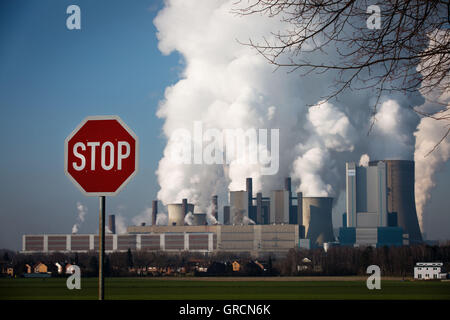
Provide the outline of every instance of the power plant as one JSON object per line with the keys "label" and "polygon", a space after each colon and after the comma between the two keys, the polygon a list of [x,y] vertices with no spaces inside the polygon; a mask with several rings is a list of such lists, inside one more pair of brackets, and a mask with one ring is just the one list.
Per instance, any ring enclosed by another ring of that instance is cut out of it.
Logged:
{"label": "power plant", "polygon": [[[387,178],[387,209],[389,213],[396,214],[397,224],[403,229],[404,233],[408,234],[411,242],[422,242],[422,237],[418,221],[415,203],[414,183],[415,179],[415,166],[414,161],[402,160],[382,160],[382,162],[386,164]],[[370,161],[368,166],[376,166],[379,161]]]}
{"label": "power plant", "polygon": [[[157,224],[158,200],[152,201],[151,225],[128,226],[126,234],[116,234],[114,215],[109,216],[109,229],[111,233],[106,235],[106,251],[143,250],[156,250],[172,252],[187,251],[196,251],[205,253],[217,251],[249,252],[253,255],[270,254],[285,254],[291,248],[309,248],[321,247],[328,248],[335,245],[356,246],[397,246],[420,242],[421,236],[415,208],[414,191],[414,162],[399,160],[371,161],[367,167],[358,166],[352,162],[346,163],[346,211],[343,215],[343,226],[339,230],[339,236],[335,239],[332,220],[333,197],[310,197],[301,193],[292,193],[291,177],[284,178],[284,189],[272,190],[268,196],[264,196],[261,192],[253,193],[252,178],[246,178],[246,190],[231,190],[222,210],[223,224],[219,224],[219,197],[213,194],[207,212],[194,212],[195,205],[184,198],[181,203],[167,204],[167,225]],[[98,236],[93,234],[82,235],[76,234],[66,235],[23,235],[22,252],[85,251],[98,249]]]}
{"label": "power plant", "polygon": [[327,197],[303,197],[302,202],[303,213],[302,224],[305,229],[305,238],[309,239],[314,246],[322,246],[326,243],[335,241],[332,223],[332,208],[333,198]]}

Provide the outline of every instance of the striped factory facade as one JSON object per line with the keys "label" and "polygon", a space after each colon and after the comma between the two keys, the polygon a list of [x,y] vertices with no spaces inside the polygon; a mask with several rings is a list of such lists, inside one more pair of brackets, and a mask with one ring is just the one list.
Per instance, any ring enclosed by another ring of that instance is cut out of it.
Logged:
{"label": "striped factory facade", "polygon": [[[126,234],[106,234],[105,239],[105,252],[123,252],[129,249],[137,250],[176,252],[187,251],[206,253],[215,251],[236,252],[247,252],[256,257],[266,254],[286,254],[290,249],[299,247],[299,226],[291,224],[273,224],[269,225],[221,225],[187,226],[128,226]],[[98,250],[98,235],[90,234],[78,234],[58,235],[23,235],[22,253],[42,252],[85,252]]]}
{"label": "striped factory facade", "polygon": [[[199,234],[193,233],[162,233],[160,234],[125,234],[121,235],[113,234],[105,236],[105,252],[123,252],[129,249],[134,250],[165,251],[175,251],[211,252],[218,247],[215,233],[203,233]],[[85,252],[98,250],[98,235],[90,234],[74,234],[62,235],[51,234],[47,235],[23,235],[22,240],[22,253],[44,252],[46,253],[57,252]]]}

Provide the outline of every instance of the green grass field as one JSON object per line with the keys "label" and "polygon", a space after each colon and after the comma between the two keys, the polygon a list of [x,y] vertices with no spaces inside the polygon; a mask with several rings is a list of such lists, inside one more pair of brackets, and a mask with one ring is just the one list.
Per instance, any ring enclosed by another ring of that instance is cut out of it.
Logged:
{"label": "green grass field", "polygon": [[[183,280],[169,280],[149,278],[106,278],[105,283],[105,299],[129,299],[138,300],[142,299],[159,300],[194,300],[198,299],[213,300],[232,300],[247,299],[252,300],[277,299],[284,300],[333,299],[415,299],[450,300],[450,282],[408,281],[382,280],[381,285],[381,290],[368,290],[364,281],[249,281]],[[0,279],[0,300],[13,299],[39,299],[48,300],[71,299],[97,299],[97,278],[82,278],[81,285],[81,290],[67,290],[65,278],[29,279],[19,278],[21,279]]]}

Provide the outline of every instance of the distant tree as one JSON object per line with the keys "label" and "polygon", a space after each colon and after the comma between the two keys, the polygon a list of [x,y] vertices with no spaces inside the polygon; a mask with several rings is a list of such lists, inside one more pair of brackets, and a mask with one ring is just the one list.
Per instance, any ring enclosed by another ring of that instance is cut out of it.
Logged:
{"label": "distant tree", "polygon": [[98,275],[98,272],[99,266],[97,257],[94,255],[92,255],[89,260],[89,270],[92,275]]}
{"label": "distant tree", "polygon": [[[265,38],[259,41],[253,39],[247,40],[244,44],[251,46],[269,62],[278,68],[287,68],[288,72],[298,71],[303,75],[311,73],[327,73],[334,81],[334,87],[321,98],[325,101],[338,96],[346,90],[372,89],[376,99],[373,108],[375,113],[381,95],[396,92],[406,94],[420,89],[425,95],[434,90],[448,94],[450,70],[450,34],[448,30],[450,23],[450,2],[441,0],[416,1],[406,0],[371,1],[363,0],[325,0],[315,1],[293,0],[288,1],[272,0],[235,1],[244,5],[235,7],[234,12],[242,16],[263,14],[272,17],[277,17],[285,23],[282,30],[272,30],[270,39]],[[441,117],[420,113],[433,119],[446,122],[447,131],[438,144],[450,134],[450,117],[448,112]],[[319,61],[318,54],[323,57]]]}
{"label": "distant tree", "polygon": [[104,275],[107,277],[111,276],[112,272],[111,271],[111,266],[110,259],[108,255],[105,255],[104,268]]}
{"label": "distant tree", "polygon": [[374,249],[370,246],[367,246],[363,251],[360,258],[360,270],[361,274],[365,274],[368,266],[371,265],[373,250]]}
{"label": "distant tree", "polygon": [[210,275],[224,275],[227,271],[226,265],[224,263],[220,262],[212,262],[211,266],[210,264],[207,271],[207,273]]}
{"label": "distant tree", "polygon": [[132,268],[134,264],[133,263],[133,256],[130,248],[128,248],[127,253],[127,264],[128,268]]}
{"label": "distant tree", "polygon": [[267,268],[267,272],[269,275],[273,275],[273,267],[272,256],[270,255],[268,259]]}

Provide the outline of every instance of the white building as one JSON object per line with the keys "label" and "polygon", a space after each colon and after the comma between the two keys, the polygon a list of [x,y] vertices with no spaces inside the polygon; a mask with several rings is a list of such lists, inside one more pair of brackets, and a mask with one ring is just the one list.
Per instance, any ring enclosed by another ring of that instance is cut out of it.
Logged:
{"label": "white building", "polygon": [[445,279],[447,274],[443,271],[443,263],[439,262],[431,263],[429,263],[420,262],[415,264],[414,271],[414,279],[428,280],[429,279]]}

